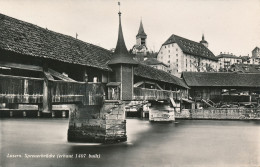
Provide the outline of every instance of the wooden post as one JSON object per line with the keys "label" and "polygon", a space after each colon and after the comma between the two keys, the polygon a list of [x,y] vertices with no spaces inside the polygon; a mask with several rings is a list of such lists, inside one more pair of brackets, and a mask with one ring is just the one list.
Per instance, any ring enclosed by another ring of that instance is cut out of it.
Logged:
{"label": "wooden post", "polygon": [[48,69],[45,65],[43,68],[44,77],[43,90],[43,111],[41,112],[46,113],[51,113],[52,109],[52,102],[51,87],[51,83],[49,82],[49,78],[51,78],[49,72],[48,74]]}

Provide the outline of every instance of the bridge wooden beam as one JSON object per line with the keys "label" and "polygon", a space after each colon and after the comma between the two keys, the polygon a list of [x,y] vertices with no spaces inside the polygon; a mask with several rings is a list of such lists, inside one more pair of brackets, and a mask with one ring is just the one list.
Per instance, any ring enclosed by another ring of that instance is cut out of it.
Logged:
{"label": "bridge wooden beam", "polygon": [[47,65],[46,64],[43,68],[44,77],[43,88],[43,110],[42,112],[46,113],[50,113],[52,110],[52,102],[51,87],[51,83],[49,82],[50,78],[51,80],[50,75],[48,71]]}
{"label": "bridge wooden beam", "polygon": [[49,68],[48,71],[51,75],[60,79],[64,81],[70,81],[74,82],[76,81],[72,79],[62,74],[61,74],[58,72],[54,70]]}
{"label": "bridge wooden beam", "polygon": [[39,66],[32,65],[28,65],[15,63],[6,62],[0,61],[0,66],[4,67],[13,68],[26,70],[35,71],[43,71],[43,68]]}

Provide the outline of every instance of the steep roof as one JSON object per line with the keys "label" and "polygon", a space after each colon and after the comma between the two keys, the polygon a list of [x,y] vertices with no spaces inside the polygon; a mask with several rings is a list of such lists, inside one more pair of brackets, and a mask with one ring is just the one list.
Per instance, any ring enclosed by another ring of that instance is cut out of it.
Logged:
{"label": "steep roof", "polygon": [[173,84],[180,86],[180,87],[189,88],[182,79],[172,75],[171,74],[161,70],[157,69],[154,68],[147,65],[143,64],[140,63],[137,68],[134,69],[134,74],[137,76],[153,80],[155,80]]}
{"label": "steep roof", "polygon": [[260,65],[254,64],[235,64],[231,65],[231,67],[234,71],[246,73],[260,73]]}
{"label": "steep roof", "polygon": [[165,64],[164,63],[159,61],[155,58],[150,58],[146,59],[143,63],[149,65],[163,65],[167,67],[169,66]]}
{"label": "steep roof", "polygon": [[147,36],[145,32],[144,33],[143,23],[142,25],[142,21],[141,19],[139,30],[137,35],[136,36],[136,37],[141,36],[147,37],[145,36]]}
{"label": "steep roof", "polygon": [[253,50],[253,51],[260,50],[260,48],[256,46]]}
{"label": "steep roof", "polygon": [[218,60],[212,52],[206,47],[202,44],[179,36],[172,34],[163,44],[163,45],[167,45],[173,43],[177,43],[180,48],[181,48],[184,53],[205,58],[215,61],[219,61]]}
{"label": "steep roof", "polygon": [[230,58],[239,59],[243,59],[240,57],[238,57],[234,55],[230,54],[227,54],[223,53],[225,54],[221,54],[215,57],[220,58]]}
{"label": "steep roof", "polygon": [[126,47],[123,35],[122,27],[121,22],[121,12],[119,12],[119,25],[118,36],[117,45],[114,53],[111,60],[110,60],[108,64],[110,65],[121,64],[129,64],[136,65],[138,64],[129,53]]}
{"label": "steep roof", "polygon": [[260,74],[255,74],[249,73],[251,74],[239,73],[215,73],[197,72],[183,72],[181,77],[185,80],[186,84],[190,87],[239,87],[260,87]]}
{"label": "steep roof", "polygon": [[[21,56],[26,55],[56,60],[64,62],[77,64],[92,67],[98,68],[102,70],[111,70],[107,63],[111,60],[113,53],[103,48],[82,41],[69,36],[45,29],[27,22],[22,21],[0,14],[0,51],[3,50],[11,51],[17,53]],[[135,75],[138,76],[163,82],[175,84],[182,87],[188,88],[186,84],[180,79],[166,72],[147,66],[148,65],[139,64],[135,69]],[[121,45],[116,53],[120,53],[122,48]]]}
{"label": "steep roof", "polygon": [[39,26],[15,19],[0,13],[0,49],[15,52],[21,54],[37,57],[47,58],[64,62],[94,67],[105,70],[112,70],[107,66],[108,60],[109,62],[111,56],[111,52],[105,49],[83,41],[79,40],[67,35],[65,35],[39,27]]}

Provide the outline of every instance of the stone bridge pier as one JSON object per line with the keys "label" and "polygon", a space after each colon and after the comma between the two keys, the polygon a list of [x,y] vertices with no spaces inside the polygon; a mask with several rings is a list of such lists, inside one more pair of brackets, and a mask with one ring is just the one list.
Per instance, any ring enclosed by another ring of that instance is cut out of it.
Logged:
{"label": "stone bridge pier", "polygon": [[109,143],[122,142],[127,140],[126,131],[125,108],[125,102],[118,100],[105,100],[102,105],[90,105],[86,106],[80,105],[71,105],[69,122],[68,137],[68,141],[73,142],[77,142],[100,143]]}

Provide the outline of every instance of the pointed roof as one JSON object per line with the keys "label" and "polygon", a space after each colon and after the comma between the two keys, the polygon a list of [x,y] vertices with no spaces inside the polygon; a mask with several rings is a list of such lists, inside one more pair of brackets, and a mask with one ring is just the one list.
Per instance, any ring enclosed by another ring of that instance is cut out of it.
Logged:
{"label": "pointed roof", "polygon": [[205,40],[204,33],[202,36],[202,41],[201,39],[200,43],[209,43]]}
{"label": "pointed roof", "polygon": [[136,65],[138,64],[128,52],[127,48],[126,47],[124,39],[123,34],[121,23],[121,13],[119,10],[119,24],[118,39],[116,48],[114,54],[108,64],[108,65],[119,64],[129,64]]}
{"label": "pointed roof", "polygon": [[136,36],[136,37],[141,36],[145,36],[146,37],[147,36],[145,32],[144,31],[143,24],[142,23],[142,19],[140,22],[140,25],[138,33]]}

